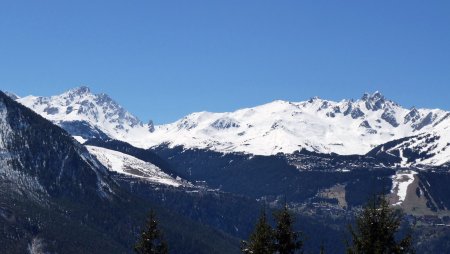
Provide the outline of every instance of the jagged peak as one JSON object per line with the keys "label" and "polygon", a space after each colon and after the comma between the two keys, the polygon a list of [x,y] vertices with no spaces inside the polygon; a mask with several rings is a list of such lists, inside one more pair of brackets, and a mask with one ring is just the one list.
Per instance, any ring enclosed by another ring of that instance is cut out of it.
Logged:
{"label": "jagged peak", "polygon": [[410,112],[417,112],[418,113],[419,112],[417,108],[414,106],[410,108]]}
{"label": "jagged peak", "polygon": [[364,93],[364,94],[359,101],[364,103],[367,109],[369,110],[376,111],[381,109],[385,109],[387,107],[394,106],[398,106],[398,104],[390,100],[386,99],[386,97],[378,91],[373,92],[372,94],[368,93]]}
{"label": "jagged peak", "polygon": [[308,101],[310,103],[314,102],[315,101],[322,100],[317,96],[313,96],[315,97],[311,97]]}
{"label": "jagged peak", "polygon": [[[41,114],[49,117],[52,121],[67,122],[83,121],[87,122],[96,128],[100,128],[108,135],[115,138],[119,138],[131,134],[127,133],[135,126],[145,127],[139,118],[130,113],[117,102],[105,93],[93,94],[88,86],[81,86],[69,90],[61,94],[49,97],[42,97],[30,96],[19,99],[20,103],[29,107]],[[108,126],[102,129],[103,124]]]}
{"label": "jagged peak", "polygon": [[151,132],[151,133],[155,131],[155,126],[153,120],[150,119],[148,122],[148,124],[147,124],[149,132]]}
{"label": "jagged peak", "polygon": [[375,91],[375,92],[371,94],[366,92],[366,94],[365,92],[361,98],[362,101],[372,101],[385,100],[385,96],[378,91]]}
{"label": "jagged peak", "polygon": [[60,95],[65,96],[67,96],[73,99],[77,97],[83,97],[81,98],[88,97],[92,97],[95,101],[97,103],[101,105],[113,105],[115,108],[124,110],[119,103],[118,103],[107,94],[105,93],[94,94],[92,93],[90,88],[86,86],[82,86],[73,88],[69,90],[62,94]]}
{"label": "jagged peak", "polygon": [[90,94],[91,92],[90,88],[86,86],[82,85],[83,86],[76,87],[71,89],[66,92],[66,94],[75,95],[83,95]]}

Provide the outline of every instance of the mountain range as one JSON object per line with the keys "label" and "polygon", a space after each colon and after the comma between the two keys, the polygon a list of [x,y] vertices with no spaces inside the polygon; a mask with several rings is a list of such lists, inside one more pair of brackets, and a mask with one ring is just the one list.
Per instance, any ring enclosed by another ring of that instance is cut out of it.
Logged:
{"label": "mountain range", "polygon": [[[225,153],[236,152],[257,155],[273,155],[279,153],[290,154],[303,149],[318,153],[348,155],[354,154],[363,155],[368,153],[395,157],[401,166],[420,165],[440,166],[450,160],[450,131],[450,112],[438,109],[407,109],[384,97],[381,93],[365,94],[358,100],[343,100],[339,102],[324,100],[316,97],[304,102],[289,102],[280,100],[259,106],[225,113],[197,112],[188,115],[173,123],[154,126],[152,120],[145,124],[118,104],[106,94],[93,94],[88,87],[79,87],[59,95],[48,97],[27,96],[22,98],[14,97],[17,101],[65,129],[81,142],[91,138],[114,139],[124,141],[137,147],[148,148],[166,144],[170,147],[181,146],[188,148],[206,149]],[[392,142],[402,139],[394,147]]]}
{"label": "mountain range", "polygon": [[[256,212],[251,200],[218,193],[210,193],[178,178],[174,178],[162,171],[167,167],[155,154],[123,146],[124,151],[135,152],[133,156],[106,148],[82,145],[64,130],[13,100],[0,91],[0,194],[0,253],[131,253],[146,214],[151,209],[156,211],[166,237],[172,244],[172,253],[229,253],[237,252],[239,244],[236,238],[228,233],[224,225],[230,225],[228,231],[235,232],[237,228],[243,233],[248,232],[249,226],[241,222],[237,215],[214,217],[214,222],[208,213],[220,214],[226,211],[221,201],[230,199],[238,205],[232,206],[227,202],[226,208],[232,208],[238,213]],[[215,229],[208,225],[215,223]],[[148,161],[154,161],[158,166]]]}
{"label": "mountain range", "polygon": [[406,109],[377,92],[363,95],[360,99],[337,102],[315,98],[302,102],[275,101],[264,105],[223,113],[199,112],[190,114],[173,123],[161,125],[143,122],[105,94],[93,94],[88,87],[78,87],[59,95],[48,97],[30,96],[20,97],[11,93],[0,93],[0,240],[0,253],[131,253],[145,214],[151,208],[156,210],[171,247],[171,253],[239,253],[239,240],[248,238],[262,205],[270,210],[286,203],[294,213],[299,227],[309,239],[305,244],[305,251],[316,253],[323,244],[329,253],[341,253],[346,250],[336,239],[342,239],[353,216],[373,193],[387,194],[392,206],[402,208],[407,215],[406,224],[415,223],[415,246],[419,253],[449,252],[450,224],[450,157],[449,112],[437,109]]}

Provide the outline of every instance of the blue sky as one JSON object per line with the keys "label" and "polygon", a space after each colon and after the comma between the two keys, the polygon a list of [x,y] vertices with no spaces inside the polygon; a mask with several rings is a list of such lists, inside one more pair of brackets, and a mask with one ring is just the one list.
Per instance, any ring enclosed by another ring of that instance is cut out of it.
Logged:
{"label": "blue sky", "polygon": [[284,1],[244,0],[208,1],[76,1],[44,0],[40,1],[2,0],[0,4],[0,89],[14,92],[20,95],[52,95],[80,85],[87,85],[95,92],[106,92],[145,122],[151,118],[157,123],[171,122],[193,111],[230,111],[238,108],[258,105],[277,99],[300,101],[316,96],[328,99],[359,98],[363,92],[379,90],[388,97],[407,107],[413,106],[450,109],[450,1],[340,1],[336,0]]}

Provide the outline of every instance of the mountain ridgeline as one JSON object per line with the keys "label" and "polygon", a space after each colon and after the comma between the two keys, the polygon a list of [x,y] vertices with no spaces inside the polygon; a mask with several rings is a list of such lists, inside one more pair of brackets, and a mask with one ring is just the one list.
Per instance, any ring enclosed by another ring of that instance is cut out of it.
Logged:
{"label": "mountain ridgeline", "polygon": [[[450,161],[450,136],[448,131],[450,127],[450,112],[437,109],[407,109],[384,97],[381,93],[365,94],[358,100],[344,100],[337,102],[315,98],[302,102],[275,101],[261,106],[223,113],[200,112],[192,113],[173,123],[155,126],[151,121],[146,125],[105,94],[92,94],[88,87],[80,87],[56,96],[46,97],[27,96],[16,100],[62,127],[81,141],[93,138],[120,140],[142,148],[148,148],[167,144],[171,147],[180,146],[228,153],[233,152],[240,152],[257,155],[274,155],[278,153],[290,154],[302,150],[328,154],[333,153],[344,155],[358,154],[363,155],[389,142],[409,137],[409,141],[392,148],[400,151],[394,155],[401,166],[427,165],[438,166]],[[434,137],[424,144],[421,137],[430,135]],[[427,155],[410,157],[411,153],[424,154],[425,149]]]}
{"label": "mountain ridgeline", "polygon": [[[172,244],[172,253],[232,253],[238,250],[239,243],[236,238],[219,230],[200,223],[201,218],[214,209],[220,210],[221,203],[216,200],[222,197],[218,195],[201,194],[199,190],[192,192],[181,191],[169,187],[162,189],[148,183],[146,196],[135,195],[120,185],[124,180],[111,172],[65,131],[0,92],[0,190],[2,194],[0,198],[0,236],[1,242],[0,253],[24,253],[31,249],[47,253],[131,253],[141,225],[149,208],[156,210],[169,240]],[[177,211],[190,206],[195,202],[202,202],[208,204],[190,211],[193,215],[180,215]],[[252,211],[249,200],[229,197],[239,207]],[[235,217],[230,216],[226,218],[230,225],[241,226]],[[198,201],[199,195],[206,196],[204,200]],[[165,196],[165,202],[161,203],[161,196]],[[133,179],[137,186],[140,179]],[[220,224],[221,219],[216,219],[216,224]]]}
{"label": "mountain ridgeline", "polygon": [[[297,227],[308,237],[303,249],[308,252],[319,252],[319,246],[324,246],[328,253],[344,253],[345,246],[335,239],[345,239],[347,226],[363,204],[375,193],[386,194],[391,205],[402,209],[407,215],[405,224],[415,223],[415,247],[420,254],[450,251],[450,247],[445,244],[449,235],[450,215],[449,185],[450,145],[450,112],[434,109],[406,109],[379,93],[365,94],[358,100],[331,101],[315,98],[302,102],[275,101],[264,105],[225,113],[196,112],[170,124],[154,126],[151,120],[146,125],[105,94],[93,94],[88,87],[80,87],[52,97],[22,97],[0,93],[0,158],[1,186],[0,221],[4,229],[0,238],[7,241],[2,250],[13,252],[14,242],[18,242],[17,254],[32,246],[51,253],[67,248],[63,253],[92,252],[95,246],[105,246],[101,251],[112,253],[130,253],[148,209],[155,209],[168,240],[170,253],[239,253],[239,241],[249,236],[262,207],[277,208],[287,204],[294,213]],[[71,229],[69,235],[62,233],[62,224]]]}

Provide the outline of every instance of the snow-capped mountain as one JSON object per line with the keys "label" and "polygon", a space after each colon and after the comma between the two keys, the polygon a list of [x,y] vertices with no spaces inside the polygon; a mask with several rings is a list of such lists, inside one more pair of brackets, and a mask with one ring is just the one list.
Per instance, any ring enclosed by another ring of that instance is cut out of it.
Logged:
{"label": "snow-capped mountain", "polygon": [[168,143],[172,146],[179,145],[190,147],[206,148],[224,152],[241,152],[265,155],[275,154],[279,152],[290,153],[304,148],[308,150],[323,153],[335,153],[344,155],[353,154],[365,154],[375,147],[386,142],[430,131],[450,125],[446,120],[450,114],[444,110],[416,109],[405,109],[377,92],[371,95],[367,94],[357,101],[347,100],[336,102],[316,98],[303,102],[276,101],[257,107],[238,110],[234,112],[222,113],[200,112],[191,114],[176,122],[168,125],[156,126],[155,132],[149,135],[150,144]]}
{"label": "snow-capped mountain", "polygon": [[[114,194],[107,171],[88,151],[64,131],[54,125],[50,122],[9,98],[4,93],[0,92],[0,179],[3,184],[2,187],[9,186],[13,188],[13,192],[27,193],[31,196],[56,196],[66,194],[70,192],[84,195],[95,194],[103,198],[109,198]],[[84,186],[82,191],[79,187]]]}
{"label": "snow-capped mountain", "polygon": [[144,136],[154,128],[151,124],[143,124],[139,119],[128,112],[106,94],[92,94],[88,87],[82,86],[68,91],[60,95],[48,97],[29,96],[21,98],[16,98],[18,102],[32,109],[39,114],[58,125],[69,131],[72,135],[77,136],[79,141],[94,137],[101,138],[106,136],[121,140],[128,140],[138,136]]}
{"label": "snow-capped mountain", "polygon": [[[343,155],[356,154],[365,154],[378,146],[394,140],[431,133],[441,137],[436,148],[442,150],[446,143],[440,142],[447,140],[446,133],[450,124],[450,112],[437,109],[407,109],[384,97],[381,93],[365,94],[359,100],[343,100],[338,102],[315,98],[301,102],[276,101],[256,107],[242,109],[232,112],[221,113],[201,112],[193,113],[173,123],[156,126],[144,124],[104,94],[94,95],[85,87],[80,87],[57,96],[47,97],[28,96],[17,100],[67,130],[81,141],[97,134],[124,141],[138,147],[147,148],[165,144],[170,147],[179,146],[207,149],[222,152],[240,152],[259,155],[268,155],[280,153],[292,153],[302,149],[322,153],[335,153]],[[437,164],[448,159],[445,150],[439,153],[441,158],[423,162]],[[79,134],[80,129],[86,130]]]}
{"label": "snow-capped mountain", "polygon": [[[182,252],[187,249],[195,253],[213,253],[217,242],[226,248],[225,253],[236,253],[240,242],[232,243],[234,236],[224,236],[226,228],[219,225],[228,225],[237,231],[245,230],[246,224],[239,222],[242,215],[241,208],[246,210],[245,218],[251,218],[251,214],[257,214],[257,209],[253,202],[248,206],[248,199],[228,197],[224,194],[207,190],[205,194],[194,186],[187,191],[187,184],[171,177],[160,171],[158,167],[124,154],[107,149],[82,145],[74,140],[68,133],[29,109],[12,100],[11,96],[0,91],[0,225],[0,253],[130,253],[146,214],[151,209],[157,210],[159,222],[165,227],[165,237]],[[112,174],[105,166],[112,170],[117,170],[122,174]],[[190,214],[179,212],[187,209]],[[208,240],[215,244],[208,245]],[[206,233],[209,239],[203,238]],[[131,174],[130,178],[123,174]]]}

